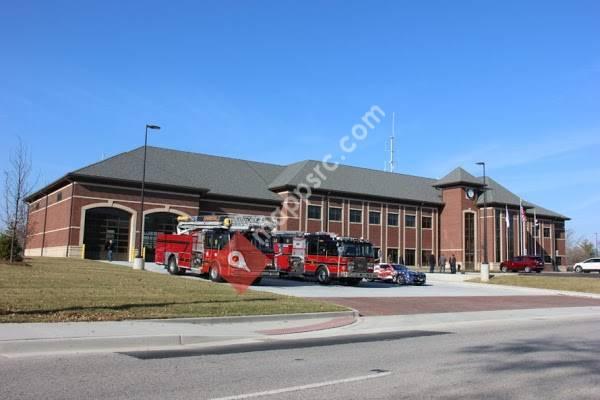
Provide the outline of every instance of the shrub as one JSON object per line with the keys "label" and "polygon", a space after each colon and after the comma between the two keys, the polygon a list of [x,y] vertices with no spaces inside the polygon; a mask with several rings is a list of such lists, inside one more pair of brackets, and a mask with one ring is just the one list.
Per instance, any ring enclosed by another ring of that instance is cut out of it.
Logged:
{"label": "shrub", "polygon": [[[10,260],[11,236],[6,234],[0,234],[0,260]],[[22,248],[16,239],[15,244],[13,251],[14,261],[22,261],[21,252],[22,254]]]}

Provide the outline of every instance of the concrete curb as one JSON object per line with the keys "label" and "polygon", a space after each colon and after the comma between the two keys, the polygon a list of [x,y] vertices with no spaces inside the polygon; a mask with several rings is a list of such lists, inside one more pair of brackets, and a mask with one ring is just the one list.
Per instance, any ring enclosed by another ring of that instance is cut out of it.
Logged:
{"label": "concrete curb", "polygon": [[132,320],[136,322],[169,323],[207,324],[205,325],[236,323],[265,322],[274,321],[290,321],[308,319],[306,320],[315,319],[329,318],[352,317],[356,318],[360,315],[357,310],[349,310],[349,311],[314,313],[283,314],[244,316],[218,317],[190,318],[156,319]]}
{"label": "concrete curb", "polygon": [[[84,352],[111,352],[127,350],[144,350],[162,348],[176,348],[181,346],[198,345],[209,346],[222,345],[232,341],[244,341],[262,339],[259,337],[204,336],[172,334],[162,335],[144,335],[88,337],[74,337],[10,340],[0,341],[0,356],[11,357],[24,357],[55,353]],[[345,318],[344,326],[356,323],[359,317],[358,311],[351,311],[301,314],[231,317],[169,319],[147,320],[137,320],[134,322],[207,324],[246,323],[272,321],[309,320],[329,318],[331,320],[323,323],[294,328],[303,332],[309,332],[336,328],[342,325],[331,323]],[[259,331],[258,334],[270,334],[267,332],[263,333]]]}

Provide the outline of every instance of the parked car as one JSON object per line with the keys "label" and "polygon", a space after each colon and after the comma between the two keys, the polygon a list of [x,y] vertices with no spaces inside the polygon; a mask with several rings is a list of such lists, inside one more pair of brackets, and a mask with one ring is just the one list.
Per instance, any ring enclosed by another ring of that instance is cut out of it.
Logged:
{"label": "parked car", "polygon": [[391,264],[376,264],[374,267],[374,271],[376,278],[372,280],[379,280],[384,282],[395,283],[396,281],[395,279],[397,274],[395,270]]}
{"label": "parked car", "polygon": [[534,271],[537,273],[541,272],[544,268],[544,263],[542,258],[538,256],[517,256],[507,260],[503,261],[500,265],[500,270],[503,272],[518,272],[522,271],[528,273]]}
{"label": "parked car", "polygon": [[398,264],[393,264],[393,267],[396,272],[395,283],[402,285],[424,285],[426,281],[426,274],[421,272],[414,271],[408,268],[407,266]]}
{"label": "parked car", "polygon": [[376,275],[376,279],[385,282],[410,285],[421,285],[425,284],[426,278],[426,274],[419,272],[410,270],[407,266],[399,264],[391,264],[385,263],[375,265],[374,272]]}
{"label": "parked car", "polygon": [[587,273],[592,271],[596,271],[600,272],[600,258],[591,258],[584,261],[578,263],[574,265],[573,270],[578,273],[582,273],[583,272]]}

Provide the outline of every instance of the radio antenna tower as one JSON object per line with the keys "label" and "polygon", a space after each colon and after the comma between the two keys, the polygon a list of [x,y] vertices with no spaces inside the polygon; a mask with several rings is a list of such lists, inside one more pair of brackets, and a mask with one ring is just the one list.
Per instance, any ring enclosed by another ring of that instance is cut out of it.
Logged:
{"label": "radio antenna tower", "polygon": [[392,115],[392,130],[391,135],[389,139],[389,143],[390,149],[389,147],[390,156],[389,160],[388,165],[389,172],[394,172],[395,163],[394,158],[394,150],[395,128],[395,112],[393,112]]}

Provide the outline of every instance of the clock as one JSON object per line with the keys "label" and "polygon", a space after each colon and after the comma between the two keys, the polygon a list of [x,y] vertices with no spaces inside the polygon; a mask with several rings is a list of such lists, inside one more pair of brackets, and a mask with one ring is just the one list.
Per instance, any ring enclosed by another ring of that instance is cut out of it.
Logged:
{"label": "clock", "polygon": [[471,188],[470,188],[466,190],[466,195],[468,199],[473,199],[475,196],[475,191]]}

